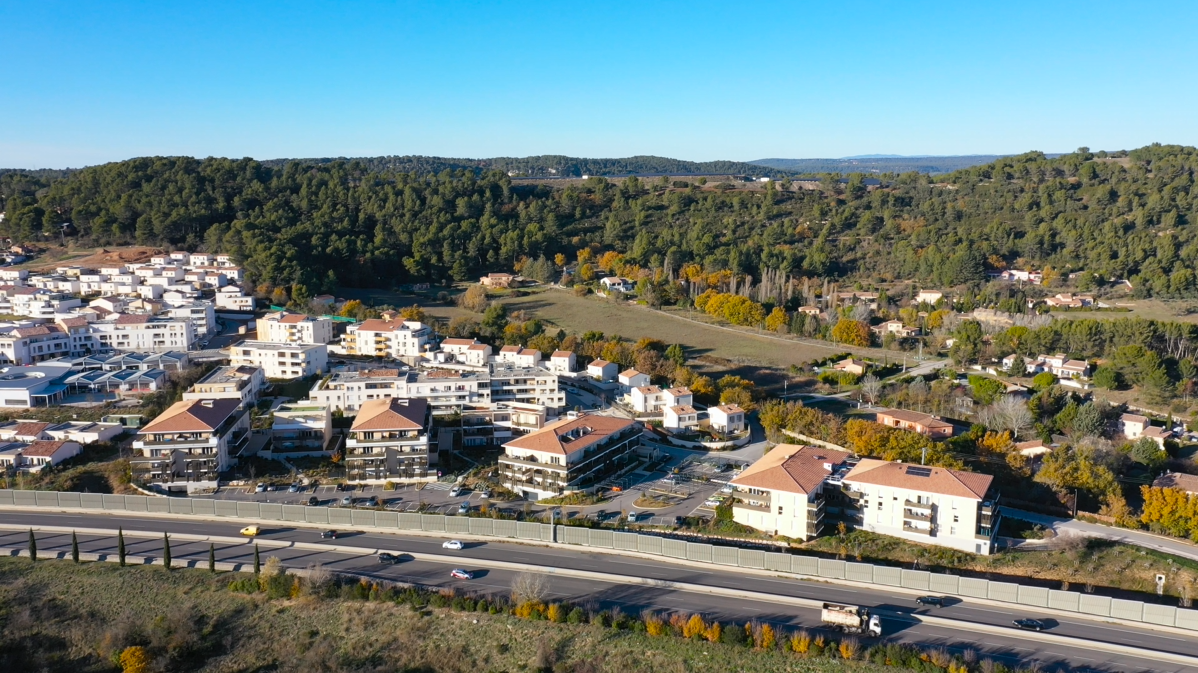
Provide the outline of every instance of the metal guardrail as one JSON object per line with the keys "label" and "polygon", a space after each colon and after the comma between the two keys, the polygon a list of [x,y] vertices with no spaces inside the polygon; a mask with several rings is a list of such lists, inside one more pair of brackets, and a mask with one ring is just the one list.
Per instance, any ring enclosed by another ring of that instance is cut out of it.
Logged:
{"label": "metal guardrail", "polygon": [[1089,594],[915,570],[672,539],[629,532],[496,519],[236,501],[61,492],[0,490],[0,506],[151,513],[235,518],[341,526],[359,526],[470,535],[564,543],[595,548],[637,552],[720,566],[749,568],[896,587],[942,595],[977,598],[1198,631],[1198,610]]}

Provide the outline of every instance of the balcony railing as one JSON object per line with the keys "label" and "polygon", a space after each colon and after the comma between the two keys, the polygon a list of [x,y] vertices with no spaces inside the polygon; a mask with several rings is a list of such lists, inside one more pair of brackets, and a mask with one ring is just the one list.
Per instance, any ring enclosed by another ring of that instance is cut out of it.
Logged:
{"label": "balcony railing", "polygon": [[924,503],[917,501],[909,500],[905,500],[904,505],[906,508],[915,509],[926,510],[931,511],[933,507],[933,503]]}
{"label": "balcony railing", "polygon": [[739,509],[743,510],[769,514],[771,510],[770,506],[764,505],[755,505],[744,502],[737,502],[732,505],[733,510]]}
{"label": "balcony railing", "polygon": [[919,521],[927,523],[932,523],[932,516],[929,514],[923,514],[906,509],[903,515],[905,520],[910,520]]}
{"label": "balcony railing", "polygon": [[917,527],[904,520],[903,527],[903,531],[913,533],[924,535],[932,536],[934,528],[923,528]]}

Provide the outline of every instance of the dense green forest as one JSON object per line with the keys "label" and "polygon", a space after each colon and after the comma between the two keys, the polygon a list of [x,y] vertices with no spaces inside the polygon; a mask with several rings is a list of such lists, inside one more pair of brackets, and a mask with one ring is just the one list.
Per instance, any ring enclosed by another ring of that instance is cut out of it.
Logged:
{"label": "dense green forest", "polygon": [[557,155],[543,155],[526,157],[501,157],[485,159],[464,159],[420,156],[387,156],[368,158],[277,159],[262,162],[267,166],[281,167],[294,162],[317,165],[346,161],[358,162],[373,172],[388,171],[436,174],[446,170],[456,171],[464,169],[479,172],[494,170],[516,173],[523,176],[537,177],[625,176],[630,174],[671,175],[747,175],[769,177],[783,177],[796,174],[789,169],[731,161],[694,162],[654,156],[639,156],[617,159],[580,158]]}
{"label": "dense green forest", "polygon": [[1197,296],[1198,285],[1192,264],[1198,256],[1198,202],[1191,196],[1198,150],[1190,147],[1153,145],[1116,156],[1082,150],[1053,159],[1034,152],[935,177],[916,173],[888,176],[886,188],[869,190],[857,175],[844,185],[827,178],[821,190],[796,190],[785,179],[763,185],[630,179],[613,182],[600,177],[562,187],[514,184],[504,171],[445,170],[437,174],[371,169],[361,162],[289,163],[276,169],[249,159],[142,158],[83,169],[59,180],[14,172],[0,175],[0,194],[7,208],[0,235],[34,241],[71,221],[82,239],[104,245],[140,243],[226,251],[238,256],[256,282],[301,283],[314,290],[337,286],[387,286],[412,280],[466,279],[488,270],[510,269],[516,260],[564,253],[569,259],[582,247],[621,251],[632,264],[677,269],[687,262],[762,278],[769,272],[875,281],[914,279],[926,285],[943,286],[985,282],[988,269],[1046,265],[1058,273],[1081,272],[1076,282],[1084,288],[1128,278],[1139,296]]}

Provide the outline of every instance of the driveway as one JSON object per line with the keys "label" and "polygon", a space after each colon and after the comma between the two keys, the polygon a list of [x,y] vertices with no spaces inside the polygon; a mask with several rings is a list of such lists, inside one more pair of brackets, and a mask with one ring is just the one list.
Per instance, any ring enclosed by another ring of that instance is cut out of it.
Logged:
{"label": "driveway", "polygon": [[1004,516],[1037,524],[1050,528],[1059,535],[1070,535],[1106,539],[1160,551],[1193,560],[1198,560],[1198,547],[1187,542],[1146,532],[1088,523],[1074,519],[1056,517],[1003,507]]}

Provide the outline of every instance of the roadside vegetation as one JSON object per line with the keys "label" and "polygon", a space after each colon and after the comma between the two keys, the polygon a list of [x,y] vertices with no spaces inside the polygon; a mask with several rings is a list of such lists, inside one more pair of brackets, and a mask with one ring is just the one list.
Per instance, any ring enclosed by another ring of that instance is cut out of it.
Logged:
{"label": "roadside vegetation", "polygon": [[789,631],[767,623],[723,624],[689,613],[628,615],[617,608],[546,602],[538,576],[517,576],[510,593],[477,595],[447,589],[432,591],[333,576],[315,567],[303,578],[280,573],[277,564],[268,558],[258,575],[111,565],[3,558],[0,567],[0,669],[77,672],[212,671],[424,671],[442,673],[475,673],[479,671],[540,671],[549,673],[654,672],[669,670],[720,673],[737,670],[819,673],[844,670],[848,662],[858,672],[917,671],[928,673],[1004,673],[1010,669],[971,650],[922,649],[896,644],[873,646],[851,637],[832,637],[820,631]]}

